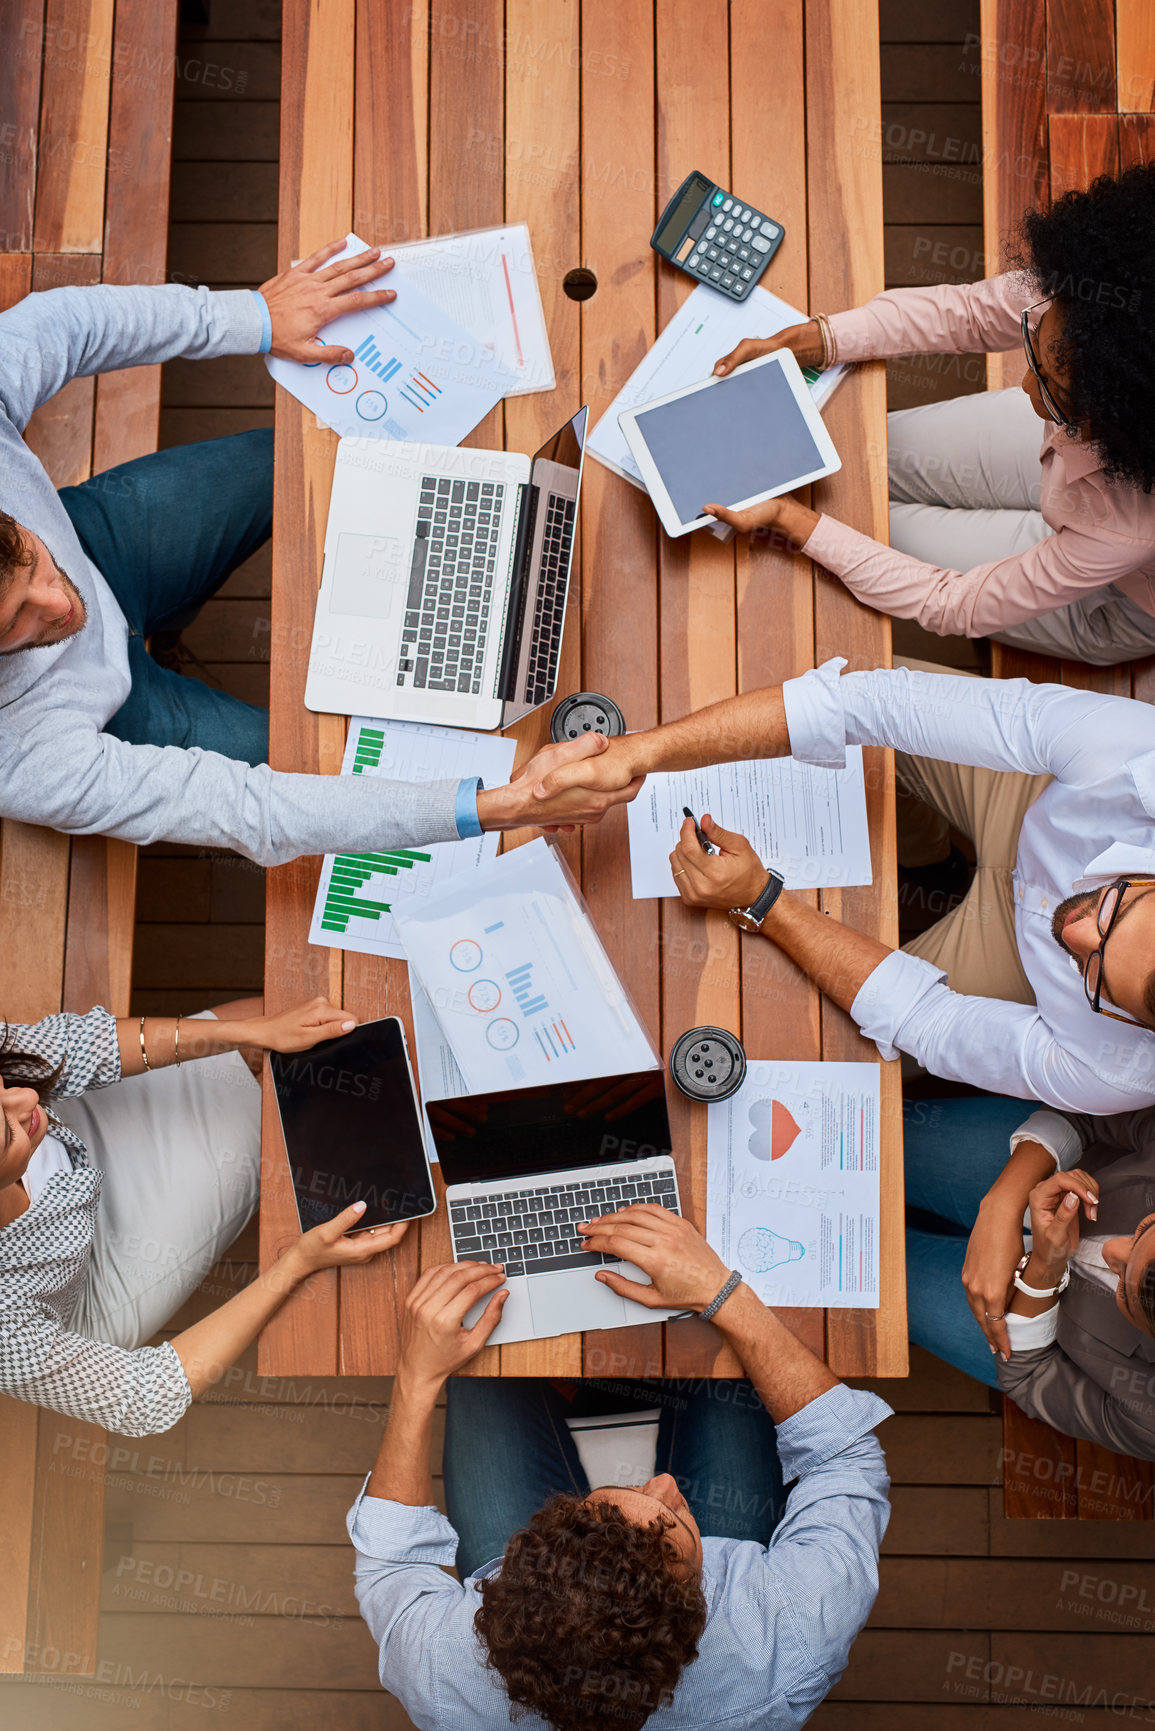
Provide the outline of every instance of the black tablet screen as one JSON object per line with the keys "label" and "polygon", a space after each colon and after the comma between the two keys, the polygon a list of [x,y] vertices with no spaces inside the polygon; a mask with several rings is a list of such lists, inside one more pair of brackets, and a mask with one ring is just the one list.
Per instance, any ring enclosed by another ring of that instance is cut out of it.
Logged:
{"label": "black tablet screen", "polygon": [[636,415],[636,420],[682,524],[696,520],[707,503],[733,504],[763,492],[791,484],[823,467],[824,461],[780,365],[770,364],[736,375],[713,386]]}
{"label": "black tablet screen", "polygon": [[408,1067],[400,1024],[394,1017],[362,1025],[349,1034],[294,1055],[269,1055],[302,1230],[321,1224],[360,1199],[368,1204],[359,1226],[374,1226],[430,1213],[434,1205],[421,1122]]}

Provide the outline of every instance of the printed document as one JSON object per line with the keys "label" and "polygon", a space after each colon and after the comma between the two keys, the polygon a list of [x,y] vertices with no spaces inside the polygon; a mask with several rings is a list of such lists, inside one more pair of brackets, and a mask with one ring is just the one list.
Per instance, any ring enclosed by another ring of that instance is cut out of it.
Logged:
{"label": "printed document", "polygon": [[[405,957],[393,923],[396,909],[434,893],[446,881],[496,857],[499,835],[491,832],[478,837],[361,854],[327,854],[324,858],[309,936],[310,943],[387,957]],[[488,785],[501,785],[509,780],[516,749],[515,740],[433,725],[355,717],[350,722],[341,774],[414,782],[453,780],[475,775]]]}
{"label": "printed document", "polygon": [[427,1151],[432,1162],[438,1162],[436,1143],[425,1107],[427,1099],[441,1100],[460,1097],[468,1092],[451,1047],[414,970],[410,967],[408,972],[415,1038],[418,1087],[425,1117]]}
{"label": "printed document", "polygon": [[452,319],[476,335],[519,382],[505,394],[514,395],[554,389],[556,381],[527,223],[427,239],[388,249],[411,282]]}
{"label": "printed document", "polygon": [[764,863],[779,873],[791,889],[870,885],[872,876],[861,747],[847,746],[844,769],[826,769],[784,758],[750,760],[685,771],[651,773],[627,812],[634,899],[677,895],[668,857],[678,841],[686,806],[699,818],[707,812],[722,828],[745,836]]}
{"label": "printed document", "polygon": [[[394,288],[397,300],[367,311],[343,314],[322,329],[316,340],[320,344],[340,343],[354,352],[352,364],[306,363],[265,357],[272,377],[340,435],[456,446],[501,399],[519,388],[519,382],[481,335],[475,335],[422,292],[401,263],[371,286]],[[330,263],[366,250],[366,244],[350,233],[344,251]]]}
{"label": "printed document", "polygon": [[[619,414],[711,377],[716,362],[746,337],[767,337],[806,320],[807,315],[758,286],[744,303],[735,303],[703,283],[698,285],[678,310],[590,434],[587,444],[589,454],[644,491],[645,485],[618,423]],[[815,402],[822,409],[844,375],[845,368],[837,365],[825,371],[803,368]]]}
{"label": "printed document", "polygon": [[742,1087],[726,1101],[708,1105],[707,1240],[769,1306],[877,1308],[879,1303],[879,1163],[880,1071],[876,1063],[752,1062]]}
{"label": "printed document", "polygon": [[434,1009],[470,1093],[489,1092],[660,1067],[660,1058],[636,1014],[560,855],[540,838],[511,851],[396,912],[396,926],[411,966]]}

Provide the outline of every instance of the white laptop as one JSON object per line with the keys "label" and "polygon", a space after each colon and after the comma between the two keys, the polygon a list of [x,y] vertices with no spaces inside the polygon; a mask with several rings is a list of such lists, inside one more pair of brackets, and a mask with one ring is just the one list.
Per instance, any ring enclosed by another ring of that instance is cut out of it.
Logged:
{"label": "white laptop", "polygon": [[[651,1069],[622,1075],[425,1102],[443,1172],[454,1259],[503,1262],[510,1295],[491,1341],[496,1344],[668,1319],[683,1312],[649,1308],[618,1296],[594,1276],[603,1264],[646,1285],[649,1278],[632,1264],[585,1251],[575,1225],[630,1203],[650,1201],[681,1213],[662,1070]],[[467,1327],[479,1316],[489,1297],[466,1314]]]}
{"label": "white laptop", "polygon": [[427,722],[490,730],[511,724],[555,694],[576,521],[588,410],[584,406],[531,459],[518,453],[362,439],[341,439],[336,460],[305,696],[311,710]]}

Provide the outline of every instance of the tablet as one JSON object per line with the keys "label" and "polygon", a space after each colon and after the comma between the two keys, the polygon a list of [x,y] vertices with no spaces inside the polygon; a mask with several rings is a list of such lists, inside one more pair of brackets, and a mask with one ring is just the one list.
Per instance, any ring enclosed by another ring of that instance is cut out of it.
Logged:
{"label": "tablet", "polygon": [[422,1119],[400,1020],[391,1017],[363,1024],[348,1034],[296,1054],[270,1053],[270,1064],[302,1232],[325,1222],[360,1199],[367,1205],[356,1231],[431,1214],[436,1206]]}
{"label": "tablet", "polygon": [[701,512],[704,504],[717,503],[739,510],[835,472],[842,466],[795,357],[786,349],[750,361],[725,377],[708,379],[619,415],[619,424],[666,532],[674,538],[717,521]]}

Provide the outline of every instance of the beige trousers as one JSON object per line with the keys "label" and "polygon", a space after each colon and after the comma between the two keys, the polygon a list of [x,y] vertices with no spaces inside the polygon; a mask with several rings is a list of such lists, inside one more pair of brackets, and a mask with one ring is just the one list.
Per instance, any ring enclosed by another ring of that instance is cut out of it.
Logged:
{"label": "beige trousers", "polygon": [[[972,840],[978,861],[973,881],[963,902],[927,931],[903,946],[905,950],[945,970],[952,991],[1033,1005],[1035,997],[1020,960],[1015,933],[1012,877],[1023,816],[1050,780],[1050,776],[989,770],[896,753],[898,855],[901,865],[915,868],[946,856],[950,826]],[[957,675],[957,670],[906,659],[900,664],[923,671]]]}

